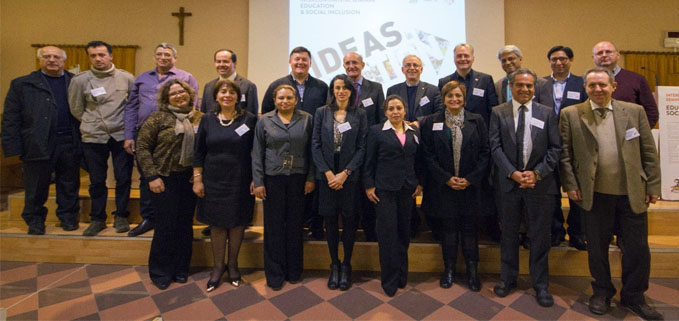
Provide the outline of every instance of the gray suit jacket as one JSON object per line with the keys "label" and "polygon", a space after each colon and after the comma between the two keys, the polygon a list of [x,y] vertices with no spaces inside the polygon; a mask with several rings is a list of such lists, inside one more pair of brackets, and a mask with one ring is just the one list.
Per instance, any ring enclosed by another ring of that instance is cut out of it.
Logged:
{"label": "gray suit jacket", "polygon": [[[632,210],[636,213],[645,213],[649,205],[645,203],[646,194],[660,195],[661,189],[660,168],[655,144],[644,108],[636,104],[613,100],[612,103],[618,149],[622,156],[625,175],[627,193]],[[596,176],[596,163],[598,156],[598,146],[594,116],[589,100],[563,110],[560,119],[560,131],[563,141],[563,151],[560,162],[560,175],[562,184],[565,191],[581,190],[582,201],[576,202],[579,206],[588,211],[592,208],[594,188],[594,180]],[[626,132],[633,128],[637,130],[639,136],[626,140]]]}
{"label": "gray suit jacket", "polygon": [[[250,112],[254,115],[257,115],[259,106],[257,94],[257,88],[255,84],[243,77],[237,74],[235,80],[241,91],[240,103],[242,108]],[[213,97],[214,87],[219,78],[216,78],[205,85],[202,99],[200,107],[201,112],[205,113],[213,111],[218,105]],[[245,101],[242,101],[244,97]]]}
{"label": "gray suit jacket", "polygon": [[[508,79],[509,78],[505,77],[495,82],[495,88],[498,99],[499,104],[507,103],[507,93]],[[535,99],[541,95],[541,91],[544,86],[545,80],[542,78],[538,78],[535,85],[534,101],[539,101]]]}
{"label": "gray suit jacket", "polygon": [[[535,184],[535,188],[529,191],[538,194],[558,194],[558,189],[554,175],[554,171],[559,161],[561,150],[561,143],[559,133],[557,117],[550,107],[533,102],[532,113],[532,118],[543,122],[543,129],[532,124],[531,129],[532,150],[525,170],[537,170],[543,178]],[[492,108],[489,132],[489,141],[491,153],[497,170],[499,186],[504,193],[519,188],[519,184],[509,177],[517,168],[517,151],[516,132],[514,124],[512,105],[511,101]]]}
{"label": "gray suit jacket", "polygon": [[[441,110],[442,102],[440,92],[437,87],[423,81],[419,81],[415,99],[415,116],[416,118],[429,115]],[[406,81],[392,86],[387,91],[387,96],[394,94],[399,95],[405,102],[407,106],[408,103]],[[423,97],[427,97],[428,102],[425,104],[421,104]],[[408,106],[404,107],[408,110]]]}

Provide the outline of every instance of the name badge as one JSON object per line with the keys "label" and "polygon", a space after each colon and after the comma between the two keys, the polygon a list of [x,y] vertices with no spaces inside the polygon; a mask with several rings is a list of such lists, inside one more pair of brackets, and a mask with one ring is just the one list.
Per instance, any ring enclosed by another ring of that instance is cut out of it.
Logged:
{"label": "name badge", "polygon": [[98,97],[98,96],[106,94],[106,91],[104,87],[99,87],[91,90],[91,93],[93,97]]}
{"label": "name badge", "polygon": [[374,103],[372,99],[372,98],[368,97],[370,98],[367,98],[361,101],[364,107],[367,107],[373,105]]}
{"label": "name badge", "polygon": [[418,135],[413,135],[414,139],[416,144],[419,144],[419,140],[417,136]]}
{"label": "name badge", "polygon": [[485,90],[478,88],[474,88],[473,91],[473,95],[476,96],[483,97],[485,92]]}
{"label": "name badge", "polygon": [[235,131],[239,136],[242,136],[250,130],[250,129],[247,125],[243,124],[242,125],[238,127]]}
{"label": "name badge", "polygon": [[244,94],[241,95],[241,100],[239,101],[243,102],[246,102],[246,95]]}
{"label": "name badge", "polygon": [[351,129],[351,126],[349,122],[348,121],[341,124],[337,127],[340,133],[343,133]]}
{"label": "name badge", "polygon": [[443,127],[444,123],[442,122],[438,122],[440,123],[433,123],[432,130],[433,131],[439,131],[443,130]]}
{"label": "name badge", "polygon": [[626,130],[625,137],[626,140],[630,140],[640,136],[640,135],[636,128],[631,128]]}
{"label": "name badge", "polygon": [[423,106],[430,102],[429,98],[425,96],[423,97],[422,97],[419,103],[420,106]]}
{"label": "name badge", "polygon": [[540,128],[538,129],[543,129],[544,127],[544,121],[542,121],[536,118],[531,118],[530,124],[533,126]]}
{"label": "name badge", "polygon": [[578,100],[580,99],[580,92],[568,91],[567,92],[567,99],[571,99]]}

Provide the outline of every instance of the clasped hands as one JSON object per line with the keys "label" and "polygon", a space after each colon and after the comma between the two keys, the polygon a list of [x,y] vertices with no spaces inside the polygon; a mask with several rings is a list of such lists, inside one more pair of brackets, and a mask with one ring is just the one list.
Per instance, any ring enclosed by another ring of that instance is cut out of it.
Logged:
{"label": "clasped hands", "polygon": [[341,190],[343,187],[344,182],[345,182],[348,177],[348,176],[345,171],[340,172],[336,174],[334,174],[329,170],[325,172],[326,180],[327,178],[329,188],[333,189],[334,190]]}
{"label": "clasped hands", "polygon": [[457,177],[453,176],[445,183],[454,190],[463,190],[470,185],[470,182],[464,178]]}
{"label": "clasped hands", "polygon": [[534,171],[520,171],[516,170],[511,175],[511,179],[515,181],[520,185],[519,187],[523,189],[528,188],[534,188],[537,181],[537,179]]}

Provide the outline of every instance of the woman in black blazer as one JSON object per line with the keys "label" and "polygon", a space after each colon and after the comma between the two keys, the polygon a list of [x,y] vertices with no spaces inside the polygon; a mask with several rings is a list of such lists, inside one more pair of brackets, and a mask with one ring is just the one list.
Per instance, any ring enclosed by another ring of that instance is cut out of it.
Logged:
{"label": "woman in black blazer", "polygon": [[376,230],[378,242],[381,271],[381,280],[382,288],[389,297],[394,296],[398,288],[404,288],[407,283],[408,264],[407,253],[409,244],[410,222],[410,215],[413,204],[413,200],[422,190],[421,182],[423,173],[416,170],[415,164],[420,154],[420,139],[418,130],[404,123],[406,112],[405,103],[402,98],[396,95],[392,95],[387,97],[384,103],[384,109],[387,121],[370,127],[368,134],[364,167],[364,180],[365,192],[369,200],[376,205]]}
{"label": "woman in black blazer", "polygon": [[[356,225],[355,218],[356,207],[358,199],[358,180],[365,153],[365,138],[367,130],[367,117],[365,111],[356,107],[355,102],[357,93],[351,80],[345,75],[338,75],[333,78],[330,84],[330,104],[317,109],[314,118],[314,129],[312,139],[312,155],[317,170],[316,179],[320,181],[319,188],[319,214],[325,217],[328,244],[331,260],[331,271],[328,283],[328,288],[333,289],[348,290],[351,286],[351,259],[355,238]],[[344,250],[344,260],[341,264],[338,256],[339,234],[338,220],[341,212],[343,226],[342,239]]]}
{"label": "woman in black blazer", "polygon": [[425,118],[421,123],[423,147],[428,170],[424,206],[430,214],[441,221],[443,259],[445,267],[440,283],[441,288],[449,288],[453,284],[459,239],[466,264],[469,289],[473,291],[480,291],[480,281],[477,274],[477,268],[479,255],[476,227],[476,216],[479,201],[478,196],[480,183],[486,178],[489,156],[488,133],[484,119],[479,115],[464,110],[466,93],[465,86],[456,81],[451,81],[442,87],[442,95],[445,109]]}

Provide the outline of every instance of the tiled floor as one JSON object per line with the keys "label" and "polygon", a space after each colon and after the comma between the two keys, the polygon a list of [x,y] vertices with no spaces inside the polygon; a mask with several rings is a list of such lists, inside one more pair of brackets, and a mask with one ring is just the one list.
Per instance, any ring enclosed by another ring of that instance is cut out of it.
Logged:
{"label": "tiled floor", "polygon": [[[0,308],[0,320],[5,314],[8,320],[152,320],[160,316],[164,320],[412,320],[560,320],[622,319],[637,320],[637,317],[618,306],[619,300],[615,297],[613,312],[604,316],[596,316],[590,313],[586,304],[591,291],[589,278],[577,277],[552,277],[550,289],[555,296],[555,305],[550,308],[538,307],[527,277],[521,276],[518,290],[505,298],[498,298],[491,291],[497,280],[497,275],[484,275],[482,292],[476,293],[467,290],[462,275],[458,275],[458,282],[451,289],[441,289],[438,285],[438,276],[430,273],[414,273],[410,275],[408,286],[392,298],[385,296],[380,286],[378,272],[354,272],[354,287],[345,292],[327,290],[327,271],[305,271],[303,282],[294,285],[286,284],[281,291],[275,292],[266,287],[263,271],[259,270],[243,271],[247,283],[237,289],[225,283],[209,295],[204,289],[209,273],[209,267],[193,271],[187,284],[172,284],[166,291],[160,291],[151,283],[146,266],[34,263],[0,261]],[[647,294],[648,302],[664,314],[666,320],[679,320],[679,279],[653,279]],[[618,279],[615,286],[621,286]]]}

